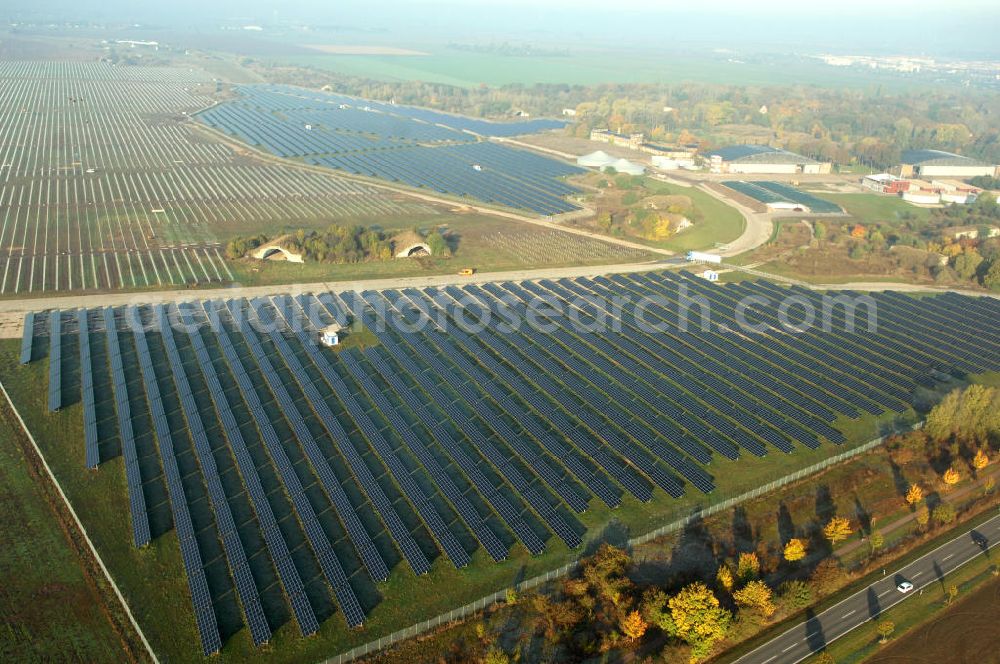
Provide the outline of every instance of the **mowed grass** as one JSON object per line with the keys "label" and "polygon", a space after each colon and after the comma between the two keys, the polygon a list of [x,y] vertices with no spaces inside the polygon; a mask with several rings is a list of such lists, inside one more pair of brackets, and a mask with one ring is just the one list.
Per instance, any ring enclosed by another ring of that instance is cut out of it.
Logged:
{"label": "mowed grass", "polygon": [[683,187],[647,178],[646,184],[652,195],[680,195],[689,197],[701,216],[692,226],[661,242],[637,241],[647,244],[679,252],[691,250],[712,248],[717,244],[725,244],[735,240],[742,234],[745,228],[745,219],[739,211],[699,189],[692,187]]}
{"label": "mowed grass", "polygon": [[[203,662],[175,534],[171,529],[142,551],[132,548],[122,458],[106,460],[96,472],[83,468],[82,410],[78,402],[52,415],[45,411],[46,360],[38,360],[25,367],[17,365],[19,343],[15,340],[0,341],[0,375],[95,542],[156,652],[166,661]],[[222,661],[244,661],[252,657],[265,662],[287,662],[317,659],[333,655],[447,611],[573,560],[581,551],[570,551],[554,537],[543,555],[534,558],[518,545],[513,548],[507,561],[497,564],[477,549],[470,567],[458,571],[443,557],[436,560],[429,575],[416,578],[405,565],[396,566],[388,582],[377,586],[381,596],[362,630],[350,631],[338,613],[323,622],[316,638],[302,639],[292,621],[274,627],[272,644],[261,650],[253,649],[247,629],[241,629],[227,640],[221,655]],[[717,460],[710,467],[719,487],[708,497],[691,488],[682,499],[675,500],[658,491],[651,502],[643,505],[627,497],[619,508],[612,511],[595,499],[579,519],[588,528],[583,551],[588,551],[603,537],[635,536],[680,519],[692,511],[761,486],[791,472],[809,466],[846,448],[825,444],[816,450],[800,449],[789,455],[773,450],[764,459],[748,456],[737,462]],[[851,444],[872,438],[880,423],[871,417],[845,425]]]}
{"label": "mowed grass", "polygon": [[125,658],[122,645],[110,622],[100,608],[102,600],[86,578],[76,553],[71,547],[14,437],[14,424],[0,417],[0,531],[3,535],[0,547],[0,567],[3,577],[0,593],[0,617],[4,626],[0,631],[0,659],[10,662],[45,661],[116,662]]}
{"label": "mowed grass", "polygon": [[861,224],[887,224],[891,226],[900,223],[907,214],[911,215],[914,220],[922,222],[929,218],[931,211],[926,208],[916,207],[895,196],[887,196],[875,194],[817,194],[818,197],[838,204]]}

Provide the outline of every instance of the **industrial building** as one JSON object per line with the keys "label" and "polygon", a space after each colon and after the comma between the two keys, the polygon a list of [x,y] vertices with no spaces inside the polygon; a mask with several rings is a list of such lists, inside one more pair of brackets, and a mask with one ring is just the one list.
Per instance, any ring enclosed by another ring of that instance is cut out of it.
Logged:
{"label": "industrial building", "polygon": [[886,173],[882,173],[863,176],[861,184],[864,188],[878,193],[898,195],[906,191],[909,187],[909,181],[899,177]]}
{"label": "industrial building", "polygon": [[778,148],[761,145],[734,145],[710,151],[707,155],[712,173],[751,174],[821,174],[830,173],[832,165],[830,162],[821,162]]}
{"label": "industrial building", "polygon": [[968,157],[939,150],[925,149],[903,151],[900,170],[900,176],[904,178],[918,177],[922,178],[933,177],[960,177],[993,176],[1000,172],[1000,167]]}
{"label": "industrial building", "polygon": [[591,131],[590,140],[607,143],[620,147],[639,151],[644,142],[645,138],[644,134],[640,133],[624,134],[615,132],[605,129],[595,129]]}
{"label": "industrial building", "polygon": [[595,168],[601,171],[611,168],[618,172],[633,175],[641,175],[645,173],[645,167],[640,164],[635,163],[622,158],[616,158],[602,151],[597,151],[577,158],[577,165],[589,168]]}

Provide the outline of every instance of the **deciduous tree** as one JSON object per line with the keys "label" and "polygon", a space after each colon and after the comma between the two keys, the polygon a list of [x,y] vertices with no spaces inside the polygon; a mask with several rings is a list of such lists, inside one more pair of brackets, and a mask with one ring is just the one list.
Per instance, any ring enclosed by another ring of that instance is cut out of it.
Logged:
{"label": "deciduous tree", "polygon": [[630,641],[634,641],[642,637],[647,630],[648,626],[639,611],[633,610],[624,616],[620,622],[620,627],[623,633]]}
{"label": "deciduous tree", "polygon": [[975,455],[972,461],[972,465],[976,470],[980,470],[986,467],[989,463],[989,459],[985,451],[980,448]]}
{"label": "deciduous tree", "polygon": [[882,620],[877,625],[877,631],[880,637],[880,643],[885,643],[895,630],[895,626],[893,622],[888,620]]}
{"label": "deciduous tree", "polygon": [[783,555],[786,561],[791,562],[802,560],[806,554],[806,546],[802,539],[794,538],[789,540],[784,548]]}
{"label": "deciduous tree", "polygon": [[744,552],[739,555],[737,565],[737,575],[743,580],[751,579],[757,576],[760,570],[760,562],[756,553],[750,552]]}
{"label": "deciduous tree", "polygon": [[708,655],[716,642],[724,638],[731,624],[732,618],[730,612],[720,606],[718,600],[709,588],[702,583],[696,581],[682,590],[667,603],[670,609],[670,621],[664,632],[691,645],[691,661],[696,662]]}
{"label": "deciduous tree", "polygon": [[875,553],[879,550],[884,546],[884,538],[882,534],[879,530],[874,530],[871,534],[869,540],[872,552]]}
{"label": "deciduous tree", "polygon": [[946,485],[952,486],[956,484],[960,481],[961,477],[959,471],[953,467],[951,467],[946,470],[942,476],[942,479]]}
{"label": "deciduous tree", "polygon": [[915,519],[918,525],[924,528],[928,525],[930,518],[930,513],[928,508],[925,504],[921,504],[915,512]]}
{"label": "deciduous tree", "polygon": [[719,584],[726,592],[732,592],[734,581],[732,573],[730,569],[727,565],[724,564],[719,567],[716,577]]}
{"label": "deciduous tree", "polygon": [[914,506],[919,504],[924,499],[923,489],[916,483],[911,483],[905,497],[905,500],[908,505]]}
{"label": "deciduous tree", "polygon": [[835,516],[823,527],[823,536],[833,545],[848,538],[853,533],[849,520],[844,517]]}
{"label": "deciduous tree", "polygon": [[733,594],[734,599],[738,605],[754,609],[758,611],[764,619],[769,619],[774,612],[776,608],[773,602],[773,592],[763,581],[757,580],[748,582],[744,587]]}

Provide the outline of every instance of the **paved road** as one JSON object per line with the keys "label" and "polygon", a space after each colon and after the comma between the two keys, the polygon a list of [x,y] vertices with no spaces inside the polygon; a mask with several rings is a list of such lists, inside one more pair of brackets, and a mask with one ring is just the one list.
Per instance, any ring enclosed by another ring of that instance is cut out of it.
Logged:
{"label": "paved road", "polygon": [[[990,555],[989,550],[1000,543],[1000,516],[996,516],[974,529],[965,530],[954,539],[898,570],[894,571],[827,610],[792,628],[739,659],[734,664],[796,664],[838,638],[876,618],[882,612],[898,603],[918,594],[922,589],[937,585],[944,589],[948,574],[977,556]],[[895,587],[904,579],[913,583],[914,589],[907,594],[900,593]],[[983,544],[974,541],[973,533]]]}
{"label": "paved road", "polygon": [[545,268],[497,272],[481,272],[469,277],[459,276],[455,273],[429,276],[395,277],[363,280],[255,286],[238,286],[227,288],[124,292],[0,300],[0,338],[20,338],[25,312],[49,309],[68,309],[197,301],[215,298],[254,298],[287,293],[334,292],[432,287],[513,280],[550,279],[585,277],[619,273],[631,273],[657,270],[687,262],[682,258],[677,257],[642,263]]}

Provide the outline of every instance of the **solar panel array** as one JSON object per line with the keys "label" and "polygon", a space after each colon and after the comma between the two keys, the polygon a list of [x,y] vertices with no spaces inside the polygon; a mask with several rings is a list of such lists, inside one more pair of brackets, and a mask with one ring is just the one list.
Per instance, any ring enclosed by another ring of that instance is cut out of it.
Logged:
{"label": "solar panel array", "polygon": [[[877,330],[864,326],[865,309],[832,308],[829,325],[791,333],[773,307],[782,297],[823,310],[821,293],[759,281],[719,286],[685,273],[664,272],[375,292],[309,295],[78,312],[66,322],[58,312],[42,314],[34,334],[50,333],[50,362],[60,336],[79,334],[85,431],[100,398],[113,398],[118,430],[100,433],[121,438],[135,545],[151,541],[144,488],[152,482],[165,482],[167,510],[177,532],[203,653],[220,649],[219,601],[233,589],[254,644],[267,643],[279,617],[265,597],[276,587],[304,636],[318,631],[325,592],[351,628],[360,626],[391,569],[421,575],[437,564],[466,567],[480,545],[493,561],[504,561],[516,544],[535,555],[555,546],[580,547],[587,533],[577,516],[598,501],[613,509],[628,500],[665,502],[691,491],[714,492],[719,458],[789,454],[846,440],[834,424],[838,418],[905,410],[919,388],[942,376],[1000,370],[1000,301],[952,294],[918,300],[896,293],[876,293]],[[356,317],[379,341],[368,348],[322,349],[316,342],[320,327]],[[148,418],[154,435],[162,478],[138,461],[132,425]],[[566,313],[545,319],[546,329],[499,324],[528,316],[541,301]],[[688,326],[676,324],[684,298],[711,306],[711,322],[702,327],[695,305]],[[86,464],[99,463],[97,428],[85,434]],[[224,558],[228,578],[209,578],[211,557]],[[106,366],[90,353],[104,343],[109,351]],[[642,307],[607,307],[601,302],[641,301]],[[113,385],[111,397],[94,394],[94,385]],[[854,313],[859,319],[854,332],[846,324]],[[754,333],[739,329],[744,322],[758,326]]]}
{"label": "solar panel array", "polygon": [[765,204],[783,202],[798,203],[808,208],[811,212],[820,213],[840,213],[844,211],[836,204],[786,184],[774,181],[723,181],[722,184],[730,188]]}
{"label": "solar panel array", "polygon": [[48,405],[49,411],[56,411],[60,409],[62,402],[62,349],[61,315],[57,311],[49,316],[50,329],[49,334],[50,339],[49,358]]}
{"label": "solar panel array", "polygon": [[507,124],[483,122],[419,109],[382,104],[284,86],[242,86],[240,99],[211,107],[197,115],[202,122],[281,157],[301,159],[313,165],[323,166],[461,197],[470,197],[484,202],[550,215],[578,209],[564,198],[579,191],[558,178],[584,171],[580,168],[530,152],[476,139],[469,131],[495,136],[552,128],[544,123],[517,123]]}
{"label": "solar panel array", "polygon": [[20,364],[26,364],[30,363],[32,358],[35,316],[34,312],[28,312],[25,316],[23,327],[20,357]]}

